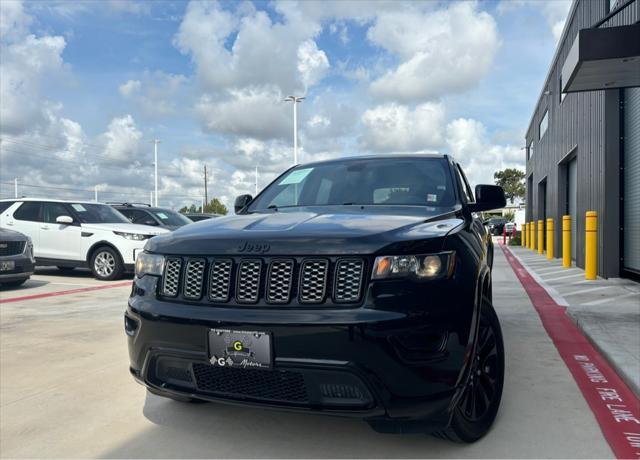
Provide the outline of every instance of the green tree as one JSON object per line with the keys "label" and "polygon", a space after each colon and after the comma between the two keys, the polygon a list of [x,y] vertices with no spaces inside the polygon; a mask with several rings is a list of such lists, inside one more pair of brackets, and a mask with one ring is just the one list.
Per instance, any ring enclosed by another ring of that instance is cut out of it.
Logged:
{"label": "green tree", "polygon": [[217,214],[224,215],[228,214],[228,210],[226,206],[217,198],[213,198],[208,204],[205,204],[204,213],[213,213]]}
{"label": "green tree", "polygon": [[515,168],[507,168],[503,170],[494,172],[494,177],[495,183],[503,188],[506,196],[513,204],[514,198],[524,198],[526,189],[524,184],[525,174],[523,171]]}

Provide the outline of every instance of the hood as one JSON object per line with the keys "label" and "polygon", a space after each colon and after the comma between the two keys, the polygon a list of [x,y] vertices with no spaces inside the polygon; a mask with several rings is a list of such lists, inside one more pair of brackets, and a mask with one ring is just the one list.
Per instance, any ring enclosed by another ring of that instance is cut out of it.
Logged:
{"label": "hood", "polygon": [[13,241],[27,241],[27,236],[19,232],[4,228],[0,227],[0,241],[8,242]]}
{"label": "hood", "polygon": [[181,228],[169,234],[160,236],[149,241],[146,247],[148,251],[166,254],[178,254],[191,255],[195,254],[260,255],[311,255],[372,254],[384,249],[413,252],[425,249],[438,251],[445,236],[464,221],[451,212],[435,216],[356,212],[301,212],[279,212],[231,216],[198,222]]}
{"label": "hood", "polygon": [[82,229],[93,230],[101,230],[121,232],[134,233],[149,235],[157,235],[170,232],[163,228],[130,223],[84,223],[80,225]]}

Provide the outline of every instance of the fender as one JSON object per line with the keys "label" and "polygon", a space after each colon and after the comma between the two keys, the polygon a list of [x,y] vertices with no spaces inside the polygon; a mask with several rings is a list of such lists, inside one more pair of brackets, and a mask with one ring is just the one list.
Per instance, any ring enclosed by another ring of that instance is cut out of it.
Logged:
{"label": "fender", "polygon": [[107,246],[114,250],[119,256],[121,261],[123,260],[122,254],[120,252],[113,244],[105,240],[101,240],[93,244],[88,250],[86,254],[86,260],[87,266],[90,266],[91,258],[93,254],[98,247]]}

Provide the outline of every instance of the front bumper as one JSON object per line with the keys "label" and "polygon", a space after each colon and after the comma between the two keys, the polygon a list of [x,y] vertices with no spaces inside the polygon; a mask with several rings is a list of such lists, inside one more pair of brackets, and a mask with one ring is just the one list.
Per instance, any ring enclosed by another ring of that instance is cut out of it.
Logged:
{"label": "front bumper", "polygon": [[[352,416],[368,419],[375,427],[377,422],[402,422],[404,432],[408,425],[418,431],[434,430],[447,426],[457,396],[465,378],[473,312],[473,296],[466,299],[464,290],[444,289],[432,293],[429,300],[422,296],[407,296],[421,305],[406,305],[395,311],[375,307],[390,305],[386,289],[379,290],[381,302],[376,302],[375,290],[369,293],[367,302],[362,307],[341,309],[225,308],[164,302],[155,297],[156,285],[153,276],[135,280],[125,317],[125,328],[128,338],[131,374],[155,393],[282,409]],[[271,332],[274,366],[273,371],[224,369],[215,368],[209,365],[208,335],[211,328],[220,328]],[[261,393],[260,385],[274,390]]]}

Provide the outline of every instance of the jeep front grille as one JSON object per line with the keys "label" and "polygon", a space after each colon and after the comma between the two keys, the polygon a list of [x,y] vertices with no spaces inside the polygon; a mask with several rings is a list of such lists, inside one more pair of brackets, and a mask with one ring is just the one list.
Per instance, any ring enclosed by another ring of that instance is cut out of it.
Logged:
{"label": "jeep front grille", "polygon": [[267,293],[267,300],[272,303],[289,303],[291,293],[294,262],[291,260],[277,260],[272,262],[269,269]]}
{"label": "jeep front grille", "polygon": [[216,302],[225,302],[229,300],[231,277],[231,272],[233,263],[232,260],[217,260],[217,259],[212,262],[211,266],[209,282],[209,300]]}
{"label": "jeep front grille", "polygon": [[162,294],[169,297],[176,297],[179,290],[179,283],[182,264],[182,260],[177,258],[170,258],[166,261],[162,286]]}
{"label": "jeep front grille", "polygon": [[205,259],[189,259],[186,265],[186,271],[184,279],[184,289],[183,293],[185,298],[192,299],[200,299],[202,292],[202,284],[205,267]]}
{"label": "jeep front grille", "polygon": [[359,259],[340,260],[337,265],[336,282],[334,295],[336,302],[351,302],[356,301],[360,298],[360,293],[363,276],[363,261]]}
{"label": "jeep front grille", "polygon": [[365,283],[366,263],[365,259],[352,257],[338,258],[245,258],[185,257],[169,256],[166,261],[163,277],[160,284],[159,293],[162,297],[176,297],[192,302],[220,304],[257,304],[261,302],[268,304],[290,304],[299,305],[336,303],[337,304],[355,304],[362,300]]}
{"label": "jeep front grille", "polygon": [[302,266],[302,271],[300,285],[300,301],[306,303],[317,303],[323,301],[326,291],[326,286],[328,266],[328,262],[325,260],[313,260],[309,261],[305,261]]}
{"label": "jeep front grille", "polygon": [[237,301],[243,303],[253,303],[257,302],[259,294],[261,272],[262,262],[259,260],[244,260],[239,264],[238,274],[236,296]]}

